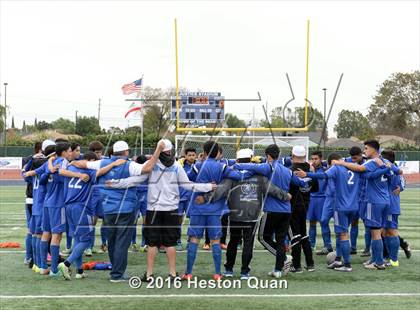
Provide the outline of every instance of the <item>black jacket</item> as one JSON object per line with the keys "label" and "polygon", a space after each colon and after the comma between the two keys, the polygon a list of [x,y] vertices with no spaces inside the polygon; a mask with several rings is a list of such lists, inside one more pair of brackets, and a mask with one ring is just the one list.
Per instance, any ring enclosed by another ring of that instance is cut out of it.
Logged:
{"label": "black jacket", "polygon": [[[318,181],[316,180],[310,180],[308,188],[302,188],[295,185],[291,184],[289,193],[292,195],[291,205],[292,209],[292,214],[296,212],[302,211],[302,208],[306,212],[309,205],[310,199],[310,192],[316,192],[319,190]],[[300,169],[306,172],[310,172],[310,167],[309,163],[305,162],[306,163],[293,163],[291,169],[293,171]]]}
{"label": "black jacket", "polygon": [[237,222],[252,222],[257,221],[262,210],[266,195],[270,195],[280,200],[287,200],[287,192],[278,187],[270,182],[268,178],[260,175],[256,175],[241,181],[234,181],[230,179],[224,179],[218,186],[215,192],[212,192],[204,195],[206,201],[216,201],[226,196],[230,212],[230,220]]}

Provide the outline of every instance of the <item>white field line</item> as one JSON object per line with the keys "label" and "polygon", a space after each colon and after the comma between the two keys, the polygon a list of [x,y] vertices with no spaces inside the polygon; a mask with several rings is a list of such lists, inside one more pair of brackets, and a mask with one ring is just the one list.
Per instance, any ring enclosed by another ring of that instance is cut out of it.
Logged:
{"label": "white field line", "polygon": [[149,299],[158,298],[214,298],[220,297],[227,298],[311,298],[318,297],[322,298],[351,297],[420,297],[420,293],[344,293],[342,294],[204,294],[155,294],[123,295],[59,295],[61,296],[53,295],[0,295],[0,299],[57,299],[100,298],[116,298],[139,299],[145,298]]}

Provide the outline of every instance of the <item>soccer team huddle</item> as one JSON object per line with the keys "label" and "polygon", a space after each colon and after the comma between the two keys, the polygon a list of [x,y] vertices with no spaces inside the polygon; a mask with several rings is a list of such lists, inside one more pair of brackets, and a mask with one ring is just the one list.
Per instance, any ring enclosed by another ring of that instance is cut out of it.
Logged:
{"label": "soccer team huddle", "polygon": [[[166,252],[169,279],[193,279],[193,270],[201,238],[205,237],[204,249],[211,250],[214,264],[214,280],[235,276],[234,269],[238,248],[242,248],[242,263],[238,275],[243,281],[250,277],[255,238],[274,257],[272,269],[267,266],[269,277],[280,278],[289,273],[315,272],[314,254],[330,257],[327,268],[343,272],[352,272],[351,255],[357,253],[357,243],[359,219],[363,220],[365,231],[364,268],[374,270],[398,267],[399,246],[403,249],[408,259],[411,255],[409,245],[398,233],[398,217],[400,213],[400,192],[404,190],[402,172],[395,163],[395,153],[390,150],[381,150],[377,140],[364,141],[364,150],[353,146],[349,151],[349,157],[343,158],[338,153],[331,153],[325,161],[320,151],[313,151],[308,162],[306,147],[295,145],[290,156],[281,158],[279,146],[272,144],[265,148],[265,157],[255,156],[251,149],[239,149],[235,160],[223,158],[222,147],[215,141],[204,142],[199,157],[195,148],[184,148],[181,157],[176,159],[171,140],[161,139],[152,155],[129,158],[129,145],[123,141],[116,141],[106,155],[102,143],[95,141],[90,144],[87,152],[81,155],[80,145],[63,140],[46,140],[35,145],[35,154],[24,159],[22,174],[27,183],[26,208],[28,226],[25,263],[41,275],[71,279],[75,270],[75,279],[87,278],[83,268],[83,256],[91,256],[95,241],[95,227],[98,218],[102,218],[100,250],[109,254],[111,283],[129,280],[126,273],[129,249],[147,251],[147,266],[141,281],[153,281],[155,258],[158,252]],[[182,223],[189,218],[186,240],[186,266],[176,266],[177,251],[182,250]],[[323,248],[315,253],[317,223],[320,223]],[[142,247],[137,246],[137,223],[142,216]],[[335,253],[333,248],[329,223],[334,219]],[[63,232],[66,236],[66,249],[59,252]],[[222,249],[227,251],[222,271]],[[305,264],[301,262],[302,250]],[[183,271],[179,277],[177,268]],[[306,228],[309,220],[309,234]]]}

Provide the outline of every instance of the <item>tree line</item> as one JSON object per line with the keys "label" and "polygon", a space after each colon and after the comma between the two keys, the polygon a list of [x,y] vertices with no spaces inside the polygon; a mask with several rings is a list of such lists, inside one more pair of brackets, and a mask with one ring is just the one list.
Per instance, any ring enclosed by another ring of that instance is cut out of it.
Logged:
{"label": "tree line", "polygon": [[[366,114],[352,110],[340,110],[337,123],[334,128],[338,138],[349,138],[354,136],[362,140],[371,138],[378,134],[391,134],[400,136],[404,138],[413,140],[420,144],[420,70],[409,73],[394,73],[380,85]],[[139,135],[142,129],[136,126],[123,129],[116,127],[112,127],[106,130],[100,127],[99,120],[92,116],[79,116],[76,122],[65,118],[60,118],[50,123],[43,120],[34,119],[33,124],[29,125],[24,121],[21,129],[15,128],[13,117],[11,127],[19,134],[12,140],[8,139],[10,145],[26,144],[18,136],[52,129],[64,134],[75,134],[81,136],[78,142],[84,145],[93,140],[98,140],[106,144],[112,135],[111,142],[121,139],[127,140],[132,145],[139,144]],[[175,92],[173,88],[164,89],[147,87],[142,92],[145,100],[144,111],[144,146],[153,145],[171,126],[170,113],[172,104],[167,100]],[[258,120],[258,127],[304,127],[304,107],[289,108],[280,106],[273,109],[269,115],[269,119]],[[318,109],[310,107],[309,112],[309,131],[321,130],[324,125],[323,115]],[[252,125],[230,113],[226,113],[224,126],[232,128],[242,128]],[[0,129],[3,131],[5,107],[0,105]]]}

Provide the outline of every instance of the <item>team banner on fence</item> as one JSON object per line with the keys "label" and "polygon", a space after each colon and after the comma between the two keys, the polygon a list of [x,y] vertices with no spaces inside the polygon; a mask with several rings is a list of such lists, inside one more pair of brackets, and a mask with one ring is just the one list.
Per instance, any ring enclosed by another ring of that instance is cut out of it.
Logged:
{"label": "team banner on fence", "polygon": [[414,174],[420,173],[420,161],[397,161],[397,165],[403,170],[403,174],[405,175]]}
{"label": "team banner on fence", "polygon": [[0,157],[0,169],[19,169],[19,171],[22,167],[22,157]]}

